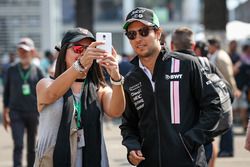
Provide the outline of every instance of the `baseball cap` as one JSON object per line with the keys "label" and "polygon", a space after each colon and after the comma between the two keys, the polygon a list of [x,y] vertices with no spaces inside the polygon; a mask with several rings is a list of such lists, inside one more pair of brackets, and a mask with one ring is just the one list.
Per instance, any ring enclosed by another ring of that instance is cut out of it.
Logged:
{"label": "baseball cap", "polygon": [[157,16],[153,10],[141,7],[138,7],[134,9],[127,15],[125,24],[123,25],[123,29],[127,30],[126,29],[128,28],[129,24],[135,21],[138,21],[148,26],[153,26],[160,27],[159,20]]}
{"label": "baseball cap", "polygon": [[34,49],[35,47],[34,43],[32,39],[27,37],[23,37],[25,38],[21,38],[17,46],[17,48],[21,48],[27,51],[30,51]]}
{"label": "baseball cap", "polygon": [[67,31],[63,38],[61,42],[61,46],[65,45],[67,43],[72,43],[77,42],[83,39],[88,38],[93,39],[91,40],[95,41],[95,38],[91,32],[86,29],[78,27],[79,28],[74,28]]}

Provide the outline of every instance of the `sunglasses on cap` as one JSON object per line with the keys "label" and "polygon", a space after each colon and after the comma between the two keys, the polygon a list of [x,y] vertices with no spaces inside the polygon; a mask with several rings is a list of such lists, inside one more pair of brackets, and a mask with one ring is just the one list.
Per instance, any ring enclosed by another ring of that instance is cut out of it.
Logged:
{"label": "sunglasses on cap", "polygon": [[146,37],[147,37],[149,33],[150,30],[154,30],[157,28],[153,26],[150,27],[148,26],[146,27],[144,27],[136,31],[132,30],[133,31],[126,31],[125,35],[127,36],[129,40],[133,40],[136,39],[137,33],[137,32],[141,35],[139,36]]}
{"label": "sunglasses on cap", "polygon": [[83,51],[87,49],[89,45],[85,45],[75,44],[71,44],[67,47],[70,48],[72,48],[74,52],[75,53],[79,54],[83,53]]}

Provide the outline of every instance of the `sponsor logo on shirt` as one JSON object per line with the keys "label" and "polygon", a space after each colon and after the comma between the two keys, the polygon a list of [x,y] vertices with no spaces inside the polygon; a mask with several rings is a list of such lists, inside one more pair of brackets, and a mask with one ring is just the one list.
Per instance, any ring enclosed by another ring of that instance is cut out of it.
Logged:
{"label": "sponsor logo on shirt", "polygon": [[166,80],[178,80],[182,79],[183,74],[172,74],[170,75],[166,74],[165,77]]}
{"label": "sponsor logo on shirt", "polygon": [[138,83],[130,87],[129,88],[131,97],[135,106],[137,110],[139,110],[144,107],[144,101],[142,97],[142,92],[141,88],[142,86],[141,82]]}

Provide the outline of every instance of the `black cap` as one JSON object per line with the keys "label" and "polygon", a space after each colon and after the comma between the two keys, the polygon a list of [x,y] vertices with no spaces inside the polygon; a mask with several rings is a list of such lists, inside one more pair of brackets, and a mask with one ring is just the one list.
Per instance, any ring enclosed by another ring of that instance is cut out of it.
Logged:
{"label": "black cap", "polygon": [[74,28],[70,30],[67,31],[63,38],[61,42],[61,46],[65,45],[67,43],[72,43],[77,42],[83,39],[88,38],[93,39],[91,40],[95,41],[95,38],[91,32],[86,29],[82,28],[77,27],[79,28]]}
{"label": "black cap", "polygon": [[134,9],[127,15],[125,24],[123,25],[123,29],[127,30],[126,29],[128,28],[129,24],[135,21],[137,21],[141,22],[146,25],[151,26],[153,26],[160,27],[159,20],[157,16],[153,10],[141,7],[138,7]]}

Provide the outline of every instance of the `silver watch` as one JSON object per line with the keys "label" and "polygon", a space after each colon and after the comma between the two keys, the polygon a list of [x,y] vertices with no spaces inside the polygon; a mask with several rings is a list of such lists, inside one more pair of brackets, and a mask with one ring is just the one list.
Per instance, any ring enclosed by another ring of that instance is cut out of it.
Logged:
{"label": "silver watch", "polygon": [[110,77],[110,81],[112,85],[117,85],[117,86],[125,84],[124,83],[124,78],[121,74],[121,79],[118,81],[111,80],[113,79]]}
{"label": "silver watch", "polygon": [[79,59],[73,63],[73,68],[77,71],[81,73],[85,72],[85,68],[83,68],[80,64],[80,60]]}

